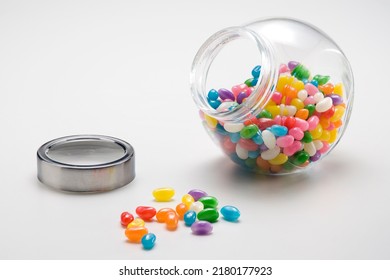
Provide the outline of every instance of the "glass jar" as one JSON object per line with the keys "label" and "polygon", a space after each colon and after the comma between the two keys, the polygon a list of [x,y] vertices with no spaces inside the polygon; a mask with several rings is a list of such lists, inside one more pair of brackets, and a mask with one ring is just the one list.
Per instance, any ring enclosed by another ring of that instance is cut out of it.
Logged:
{"label": "glass jar", "polygon": [[349,62],[342,51],[332,39],[314,26],[294,19],[280,18],[272,18],[255,21],[242,26],[223,29],[210,37],[202,46],[196,55],[191,69],[191,90],[193,98],[199,109],[204,126],[212,138],[230,159],[246,169],[263,174],[286,174],[298,172],[318,162],[333,150],[345,131],[351,114],[353,99],[353,76]]}

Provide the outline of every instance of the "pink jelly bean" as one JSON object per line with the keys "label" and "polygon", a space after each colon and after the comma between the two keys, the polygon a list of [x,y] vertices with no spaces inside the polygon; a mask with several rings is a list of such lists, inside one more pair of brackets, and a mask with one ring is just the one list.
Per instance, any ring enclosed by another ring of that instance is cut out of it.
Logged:
{"label": "pink jelly bean", "polygon": [[318,88],[312,84],[310,83],[306,83],[304,87],[307,92],[309,96],[312,96],[318,92]]}
{"label": "pink jelly bean", "polygon": [[282,94],[276,91],[275,91],[272,96],[271,98],[273,102],[274,101],[276,104],[280,104],[281,101],[283,96]]}
{"label": "pink jelly bean", "polygon": [[279,147],[284,148],[285,148],[293,144],[294,142],[294,137],[290,135],[285,135],[287,136],[282,136],[277,138],[276,143]]}
{"label": "pink jelly bean", "polygon": [[295,139],[299,141],[300,140],[304,137],[304,133],[299,127],[295,127],[291,129],[290,129],[288,133],[290,135]]}
{"label": "pink jelly bean", "polygon": [[245,149],[249,151],[256,151],[258,149],[258,145],[255,143],[250,139],[245,139],[241,138],[238,143],[239,143],[240,146]]}
{"label": "pink jelly bean", "polygon": [[330,131],[334,129],[335,127],[333,123],[329,123],[331,124],[325,129],[329,131]]}
{"label": "pink jelly bean", "polygon": [[248,87],[246,84],[239,84],[241,85],[237,85],[232,87],[232,91],[235,97],[237,97],[237,95],[241,92],[245,91]]}
{"label": "pink jelly bean", "polygon": [[319,122],[319,118],[316,116],[311,116],[307,121],[309,125],[309,126],[308,130],[310,131],[314,130],[317,126]]}
{"label": "pink jelly bean", "polygon": [[249,96],[250,96],[254,89],[253,87],[250,87],[244,90],[244,91],[248,97]]}
{"label": "pink jelly bean", "polygon": [[323,145],[323,147],[319,150],[321,154],[324,154],[329,150],[330,146],[328,142],[324,141],[322,141]]}
{"label": "pink jelly bean", "polygon": [[301,129],[303,131],[307,131],[309,127],[309,125],[307,121],[299,118],[296,118],[295,127],[297,127]]}
{"label": "pink jelly bean", "polygon": [[289,72],[290,70],[286,64],[281,64],[279,70],[280,75],[282,73],[284,73]]}
{"label": "pink jelly bean", "polygon": [[264,130],[269,127],[271,127],[271,126],[276,124],[274,120],[272,119],[265,118],[261,118],[257,120],[257,124],[260,129],[260,130]]}
{"label": "pink jelly bean", "polygon": [[274,120],[275,124],[279,125],[283,125],[282,124],[283,121],[282,116],[278,115],[276,116],[275,116]]}
{"label": "pink jelly bean", "polygon": [[300,141],[294,141],[291,145],[283,149],[283,153],[288,156],[292,156],[294,154],[298,151],[302,149],[302,145]]}
{"label": "pink jelly bean", "polygon": [[223,139],[223,143],[222,143],[224,151],[228,154],[229,154],[233,153],[236,149],[236,144],[232,142],[231,141],[229,136],[227,136]]}
{"label": "pink jelly bean", "polygon": [[304,102],[304,106],[305,105],[315,104],[315,101],[313,97],[311,96],[310,96],[306,98]]}

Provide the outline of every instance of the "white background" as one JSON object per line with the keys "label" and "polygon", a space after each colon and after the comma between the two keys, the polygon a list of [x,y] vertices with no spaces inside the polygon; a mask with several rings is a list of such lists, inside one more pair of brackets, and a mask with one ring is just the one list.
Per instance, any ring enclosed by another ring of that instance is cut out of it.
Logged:
{"label": "white background", "polygon": [[[2,179],[0,189],[0,259],[389,259],[390,243],[389,116],[389,45],[388,34],[390,5],[385,1],[134,1],[0,1],[0,170]],[[312,170],[300,176],[266,177],[246,173],[230,162],[212,142],[203,129],[189,91],[189,72],[193,57],[203,42],[212,34],[220,29],[268,16],[290,16],[310,22],[326,32],[339,44],[351,62],[355,77],[355,104],[350,124],[342,140],[331,154]],[[111,135],[128,141],[135,147],[137,177],[129,186],[107,193],[90,195],[64,194],[46,187],[36,179],[36,151],[43,142],[62,136],[85,133]],[[127,243],[119,222],[120,212],[133,211],[138,205],[173,206],[180,202],[180,197],[191,188],[200,188],[219,198],[221,204],[232,204],[241,209],[242,217],[238,225],[221,220],[214,225],[214,234],[206,237],[193,236],[182,224],[176,232],[168,232],[162,224],[153,223],[147,226],[157,235],[157,246],[151,251],[143,251],[140,245]],[[154,202],[151,193],[155,187],[172,186],[178,191],[174,202],[163,204]]]}

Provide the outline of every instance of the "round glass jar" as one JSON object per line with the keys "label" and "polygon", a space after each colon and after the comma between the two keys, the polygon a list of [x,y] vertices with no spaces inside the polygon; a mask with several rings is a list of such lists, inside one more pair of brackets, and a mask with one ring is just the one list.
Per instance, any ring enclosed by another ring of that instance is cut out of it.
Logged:
{"label": "round glass jar", "polygon": [[349,63],[344,54],[334,41],[322,31],[311,25],[294,19],[280,18],[273,18],[255,21],[242,26],[223,29],[210,37],[202,46],[196,55],[191,69],[191,90],[193,98],[199,108],[204,127],[212,138],[233,161],[246,169],[263,174],[287,174],[301,171],[321,160],[335,147],[345,131],[351,114],[353,99],[353,74]]}

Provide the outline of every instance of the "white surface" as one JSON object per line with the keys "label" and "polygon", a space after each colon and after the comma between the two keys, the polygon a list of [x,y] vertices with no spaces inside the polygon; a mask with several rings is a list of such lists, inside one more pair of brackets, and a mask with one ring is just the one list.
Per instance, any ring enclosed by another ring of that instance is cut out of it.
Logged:
{"label": "white surface", "polygon": [[[0,259],[303,259],[388,259],[390,255],[390,196],[388,132],[389,93],[388,88],[389,43],[388,36],[390,4],[385,1],[349,2],[333,1],[194,1],[190,3],[182,1],[0,1],[0,93],[1,147],[0,166],[2,181],[0,192]],[[309,174],[274,178],[251,175],[237,168],[216,148],[201,126],[189,90],[189,69],[196,51],[211,34],[225,27],[236,25],[264,16],[293,16],[312,23],[325,31],[338,43],[347,55],[354,70],[356,94],[353,114],[346,134],[335,150]],[[137,178],[129,186],[109,193],[90,195],[65,194],[54,191],[36,180],[36,149],[46,141],[62,136],[81,133],[108,134],[128,141],[135,146]],[[233,204],[240,208],[243,217],[237,225],[221,221],[215,224],[214,233],[207,237],[195,237],[182,224],[176,232],[166,231],[163,225],[155,223],[148,226],[157,236],[157,244],[153,251],[143,251],[139,245],[128,244],[118,220],[121,212],[142,205],[167,206],[152,201],[151,190],[166,185],[174,187],[178,194],[171,206],[177,205],[182,195],[192,188],[201,188],[220,199],[221,204]]]}

